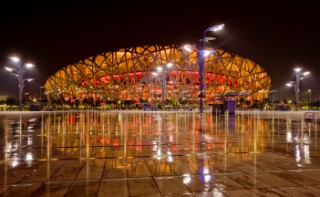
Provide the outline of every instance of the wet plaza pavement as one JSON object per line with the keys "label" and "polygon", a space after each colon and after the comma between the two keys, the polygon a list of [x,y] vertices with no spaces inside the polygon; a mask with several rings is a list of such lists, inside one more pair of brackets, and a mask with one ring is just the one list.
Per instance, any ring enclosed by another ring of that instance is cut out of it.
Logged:
{"label": "wet plaza pavement", "polygon": [[266,113],[252,112],[248,115],[244,112],[237,112],[236,116],[222,116],[209,113],[200,114],[196,112],[168,112],[85,111],[0,113],[0,146],[1,150],[0,171],[0,196],[106,196],[110,197],[127,196],[262,196],[320,196],[319,124],[317,120],[311,122],[305,121],[302,113],[293,116],[291,112],[270,112]]}

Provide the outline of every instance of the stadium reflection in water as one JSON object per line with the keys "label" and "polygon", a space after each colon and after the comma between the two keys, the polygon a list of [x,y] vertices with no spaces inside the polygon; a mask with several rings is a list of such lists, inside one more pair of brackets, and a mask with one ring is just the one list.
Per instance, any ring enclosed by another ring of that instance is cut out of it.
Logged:
{"label": "stadium reflection in water", "polygon": [[[151,194],[172,194],[171,184],[175,193],[211,193],[219,195],[227,192],[229,188],[246,189],[236,175],[250,173],[255,178],[258,172],[287,168],[295,169],[312,168],[314,162],[319,163],[318,152],[317,123],[309,123],[288,118],[279,119],[272,115],[262,119],[258,114],[250,116],[241,115],[231,116],[219,116],[209,113],[200,114],[195,112],[168,112],[164,113],[116,112],[51,112],[39,114],[35,117],[30,115],[2,116],[1,133],[2,150],[1,159],[1,183],[4,187],[1,191],[10,194],[20,188],[11,186],[30,184],[30,193],[35,194],[50,192],[50,185],[62,182],[67,186],[62,192],[66,193],[76,191],[79,185],[86,185],[87,190],[93,190],[97,193],[113,195],[111,190],[103,188],[116,187],[127,195],[145,195],[143,190],[137,188],[145,184]],[[100,186],[95,189],[89,185],[98,182]],[[113,181],[117,183],[112,186]]]}

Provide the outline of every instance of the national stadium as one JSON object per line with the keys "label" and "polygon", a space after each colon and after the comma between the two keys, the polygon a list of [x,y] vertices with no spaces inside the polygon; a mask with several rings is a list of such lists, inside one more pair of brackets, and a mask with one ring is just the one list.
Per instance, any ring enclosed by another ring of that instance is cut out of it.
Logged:
{"label": "national stadium", "polygon": [[[199,84],[200,80],[199,75],[198,52],[196,48],[189,50],[185,50],[183,46],[175,44],[164,46],[157,45],[126,48],[115,51],[102,53],[82,60],[76,63],[65,66],[48,78],[45,84],[46,93],[49,101],[63,98],[66,102],[77,98],[80,102],[84,99],[98,100],[102,103],[129,101],[133,103],[145,102],[152,103],[159,103],[163,98],[167,101],[177,102],[183,100],[191,104],[197,104],[199,92]],[[231,96],[236,99],[243,97],[247,100],[251,101],[258,100],[260,101],[267,97],[271,86],[271,80],[266,71],[259,65],[253,61],[225,51],[218,49],[205,57],[204,68],[204,86],[205,104],[209,104],[216,101],[219,98],[224,98]]]}

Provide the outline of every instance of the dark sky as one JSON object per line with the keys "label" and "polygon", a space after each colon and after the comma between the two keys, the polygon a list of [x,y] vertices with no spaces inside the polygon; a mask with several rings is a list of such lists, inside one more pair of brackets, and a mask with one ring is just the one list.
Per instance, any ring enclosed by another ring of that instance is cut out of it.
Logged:
{"label": "dark sky", "polygon": [[[298,65],[313,73],[301,82],[300,91],[300,98],[309,99],[308,89],[312,89],[312,99],[320,99],[320,81],[318,75],[320,71],[320,59],[318,54],[320,45],[320,15],[319,8],[316,4],[301,0],[298,4],[292,2],[287,4],[268,1],[244,1],[237,3],[229,1],[223,2],[213,1],[192,1],[196,3],[161,1],[149,1],[144,3],[137,1],[110,3],[101,3],[93,1],[89,3],[79,3],[79,1],[70,1],[62,4],[45,2],[41,4],[30,1],[21,4],[19,1],[3,3],[0,7],[0,68],[10,64],[8,57],[15,54],[20,55],[23,62],[31,61],[37,66],[31,71],[26,72],[26,76],[35,77],[37,81],[27,84],[25,91],[34,94],[39,94],[40,86],[43,86],[47,78],[61,68],[67,65],[97,54],[127,47],[157,44],[172,44],[197,43],[206,28],[219,23],[225,23],[225,29],[213,36],[218,38],[210,43],[213,47],[222,49],[250,59],[259,64],[267,71],[272,81],[272,89],[280,91],[281,97],[294,98],[293,89],[283,85],[288,81],[294,80],[293,68]],[[0,69],[0,95],[17,96],[18,92],[17,81],[15,77],[8,74],[5,70]]]}

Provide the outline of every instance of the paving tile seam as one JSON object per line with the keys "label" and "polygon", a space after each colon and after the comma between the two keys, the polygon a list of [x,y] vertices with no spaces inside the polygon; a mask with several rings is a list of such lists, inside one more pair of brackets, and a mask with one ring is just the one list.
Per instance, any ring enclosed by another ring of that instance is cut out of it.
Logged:
{"label": "paving tile seam", "polygon": [[[23,186],[35,184],[40,183],[49,184],[70,183],[78,183],[95,182],[99,182],[118,181],[122,181],[141,180],[152,179],[156,180],[167,179],[178,178],[182,178],[185,176],[181,175],[171,175],[169,176],[154,176],[136,177],[116,178],[108,178],[94,179],[80,180],[60,181],[38,181],[26,183],[5,184],[0,184],[0,186]],[[267,171],[247,172],[246,171],[240,172],[219,173],[212,173],[206,174],[206,175],[217,176],[224,176],[242,174],[249,174],[249,175],[262,173],[260,174],[268,173],[272,173],[276,172],[280,173],[295,172],[302,172],[299,170],[269,170],[271,171]],[[190,177],[193,177],[204,176],[204,175],[196,174],[191,174]],[[306,171],[320,171],[320,169],[306,169],[308,170],[303,170]]]}
{"label": "paving tile seam", "polygon": [[[67,190],[65,191],[68,191],[73,184],[83,183],[87,183],[98,182],[100,183],[104,181],[97,181],[99,180],[94,181],[91,180],[87,181],[65,181],[47,182],[40,182],[21,184],[16,184],[2,185],[9,188],[7,189],[10,189],[10,187],[32,186],[34,184],[43,183],[40,185],[59,185],[68,184],[69,186]],[[245,188],[238,190],[247,190],[251,191],[253,189],[263,189],[272,188],[282,191],[278,188],[299,188],[303,187],[305,189],[309,189],[305,187],[305,185],[290,186],[274,187],[276,186],[265,187],[261,188],[257,187],[252,188],[241,185]],[[188,191],[181,193],[170,193],[170,196],[172,194],[191,194],[193,195],[199,192],[192,192],[188,186],[184,184],[183,184],[188,190]],[[165,195],[169,195],[169,194],[165,193],[161,193],[160,188],[159,188],[157,183],[155,182],[160,193],[160,194]],[[221,188],[221,187],[215,186],[214,188],[218,189],[220,192],[224,192],[220,190]],[[320,184],[317,184],[313,185],[308,185],[309,187],[316,186],[320,186]],[[131,186],[127,185],[128,188],[131,188],[129,187]],[[102,185],[100,184],[99,183],[100,186],[99,187]],[[108,180],[111,181],[113,180]],[[232,190],[235,191],[237,190]]]}
{"label": "paving tile seam", "polygon": [[[96,179],[78,180],[54,181],[38,181],[26,183],[22,183],[6,184],[0,184],[0,186],[27,186],[29,185],[41,183],[46,184],[51,184],[70,183],[79,183],[96,182],[100,182],[119,181],[123,181],[142,180],[146,180],[151,179],[156,180],[178,178],[182,178],[185,176],[181,175],[171,176],[173,175],[169,176],[155,177],[149,176],[151,177],[136,177],[118,178],[114,178],[106,179],[104,178],[100,179]],[[200,176],[202,175],[190,175],[190,177],[193,177]],[[234,173],[237,174],[246,174],[244,173]],[[210,175],[212,174],[207,174]]]}
{"label": "paving tile seam", "polygon": [[[158,158],[158,156],[150,155],[152,156],[141,156],[123,157],[115,157],[117,156],[111,157],[99,157],[85,158],[81,158],[79,159],[78,157],[72,158],[66,158],[52,159],[46,160],[48,159],[33,159],[33,161],[38,161],[42,162],[49,161],[61,161],[76,160],[83,161],[87,160],[104,159],[127,159],[146,158]],[[246,154],[249,152],[245,152],[227,153],[227,154],[220,152],[213,152],[209,153],[204,153],[186,154],[174,154],[169,156],[178,157],[192,157],[205,156],[224,155],[242,154]],[[7,160],[0,160],[0,163],[5,163],[8,161],[12,160],[14,159],[9,159]],[[29,160],[24,159],[20,159],[18,160],[14,160],[17,161],[22,162],[26,162]],[[166,158],[166,156],[162,156],[161,158]]]}
{"label": "paving tile seam", "polygon": [[56,184],[60,185],[58,184],[71,183],[84,183],[99,182],[103,182],[100,180],[71,180],[73,181],[69,180],[71,181],[38,181],[37,183],[37,181],[30,183],[23,183],[7,184],[0,184],[0,186],[8,187],[13,186],[11,187],[22,186],[29,186],[35,184],[39,184],[39,183],[51,185],[49,184],[55,184],[56,186]]}

